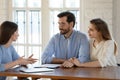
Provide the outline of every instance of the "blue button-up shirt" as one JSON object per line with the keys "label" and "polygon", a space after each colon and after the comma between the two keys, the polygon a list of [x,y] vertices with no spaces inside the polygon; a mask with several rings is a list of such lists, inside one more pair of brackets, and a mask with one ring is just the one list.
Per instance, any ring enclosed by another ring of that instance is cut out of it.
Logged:
{"label": "blue button-up shirt", "polygon": [[63,37],[65,36],[59,33],[52,37],[45,49],[42,55],[42,61],[43,65],[45,63],[51,63],[53,58],[69,59],[73,57],[75,57],[79,59],[79,61],[83,63],[84,62],[85,62],[89,61],[90,57],[89,56],[90,49],[89,48],[89,42],[87,36],[79,31],[73,30],[73,31],[70,37],[66,39],[67,38]]}

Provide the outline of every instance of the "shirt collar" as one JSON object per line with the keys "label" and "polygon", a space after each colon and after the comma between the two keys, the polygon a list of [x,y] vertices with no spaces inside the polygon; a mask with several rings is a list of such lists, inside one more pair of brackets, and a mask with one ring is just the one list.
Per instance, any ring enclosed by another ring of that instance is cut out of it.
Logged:
{"label": "shirt collar", "polygon": [[[73,30],[73,31],[69,38],[66,38],[69,39],[73,38],[74,34],[75,34],[75,30]],[[63,39],[66,39],[64,36],[65,35],[61,35]]]}

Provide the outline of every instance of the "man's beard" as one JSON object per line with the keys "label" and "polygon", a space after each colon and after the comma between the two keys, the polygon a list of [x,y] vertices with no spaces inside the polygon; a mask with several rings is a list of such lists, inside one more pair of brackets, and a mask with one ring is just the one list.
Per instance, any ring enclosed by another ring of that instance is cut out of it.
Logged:
{"label": "man's beard", "polygon": [[60,30],[60,34],[64,34],[63,35],[67,34],[70,30],[71,29],[63,29],[65,30],[61,29]]}

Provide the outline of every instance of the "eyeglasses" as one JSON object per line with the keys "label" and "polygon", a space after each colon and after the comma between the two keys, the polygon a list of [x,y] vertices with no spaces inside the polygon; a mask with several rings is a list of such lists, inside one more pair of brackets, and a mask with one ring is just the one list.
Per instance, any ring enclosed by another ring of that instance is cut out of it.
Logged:
{"label": "eyeglasses", "polygon": [[62,23],[58,22],[59,26],[65,26],[65,23],[61,22]]}

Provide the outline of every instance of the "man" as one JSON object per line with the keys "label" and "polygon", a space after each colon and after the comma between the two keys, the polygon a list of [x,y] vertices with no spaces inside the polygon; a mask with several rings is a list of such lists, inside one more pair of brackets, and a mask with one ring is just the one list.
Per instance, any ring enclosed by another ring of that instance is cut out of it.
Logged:
{"label": "man", "polygon": [[89,60],[89,42],[85,34],[84,34],[79,31],[77,31],[73,29],[75,24],[75,17],[73,13],[66,11],[67,12],[63,12],[57,15],[59,19],[58,21],[60,33],[58,33],[54,36],[52,37],[47,46],[42,55],[42,62],[43,64],[48,63],[58,64],[62,64],[63,67],[73,67],[74,65],[71,61],[70,63],[70,58],[73,58],[74,57],[78,59],[81,63],[86,62]]}

